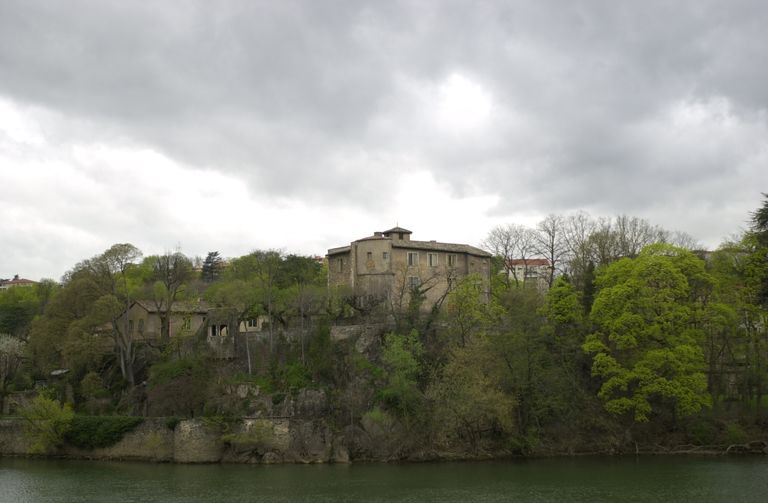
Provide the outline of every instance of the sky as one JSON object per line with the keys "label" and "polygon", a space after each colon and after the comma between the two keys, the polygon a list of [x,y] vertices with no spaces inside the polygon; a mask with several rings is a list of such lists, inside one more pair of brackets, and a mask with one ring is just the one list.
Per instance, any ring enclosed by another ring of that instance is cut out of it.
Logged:
{"label": "sky", "polygon": [[115,243],[131,242],[147,255],[178,250],[195,257],[214,250],[233,258],[257,249],[280,249],[288,253],[324,255],[326,250],[398,225],[413,230],[413,239],[479,244],[496,224],[533,225],[547,215],[585,211],[595,217],[625,214],[689,234],[710,249],[741,230],[768,190],[768,1],[478,1],[252,0],[167,2],[0,0],[0,277],[59,278],[78,261],[101,253]]}

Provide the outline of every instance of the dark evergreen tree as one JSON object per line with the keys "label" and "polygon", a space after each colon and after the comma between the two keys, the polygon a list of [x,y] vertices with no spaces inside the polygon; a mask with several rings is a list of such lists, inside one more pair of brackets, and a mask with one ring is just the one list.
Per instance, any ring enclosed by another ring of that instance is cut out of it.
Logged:
{"label": "dark evergreen tree", "polygon": [[204,283],[211,283],[219,279],[223,268],[223,261],[218,251],[213,251],[208,253],[202,265],[201,278]]}

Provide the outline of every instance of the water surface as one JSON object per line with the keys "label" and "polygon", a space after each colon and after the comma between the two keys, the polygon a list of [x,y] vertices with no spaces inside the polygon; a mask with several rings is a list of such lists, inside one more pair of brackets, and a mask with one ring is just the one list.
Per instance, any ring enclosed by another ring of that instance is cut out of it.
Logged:
{"label": "water surface", "polygon": [[225,503],[248,502],[326,502],[349,501],[394,502],[593,502],[597,501],[670,503],[675,502],[768,502],[768,460],[762,457],[733,458],[650,457],[630,458],[594,458],[590,457],[490,462],[399,464],[307,465],[185,465],[0,458],[0,502],[22,503],[95,502],[123,503],[148,501]]}

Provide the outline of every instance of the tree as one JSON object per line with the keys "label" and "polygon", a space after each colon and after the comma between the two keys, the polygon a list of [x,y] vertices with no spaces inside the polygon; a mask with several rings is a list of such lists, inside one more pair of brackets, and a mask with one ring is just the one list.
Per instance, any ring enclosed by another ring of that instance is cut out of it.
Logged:
{"label": "tree", "polygon": [[39,307],[40,304],[36,294],[36,288],[22,287],[14,287],[4,290],[0,290],[0,333],[5,333],[13,335],[20,338],[25,338],[31,322],[35,315],[40,314]]}
{"label": "tree", "polygon": [[761,207],[754,211],[751,215],[751,230],[756,236],[759,243],[763,246],[768,247],[768,193],[763,193],[764,201]]}
{"label": "tree", "polygon": [[8,384],[14,377],[18,369],[24,354],[24,342],[10,335],[0,333],[0,414],[4,409],[4,403]]}
{"label": "tree", "polygon": [[151,258],[154,284],[152,290],[152,297],[161,322],[160,339],[161,343],[166,344],[170,341],[170,317],[175,303],[182,292],[185,285],[193,276],[193,269],[191,261],[183,254],[178,251]]}
{"label": "tree", "polygon": [[689,252],[667,245],[658,244],[645,248],[636,259],[626,258],[613,263],[598,274],[597,282],[599,290],[592,309],[591,317],[596,330],[587,337],[583,350],[592,356],[592,374],[603,381],[598,396],[604,401],[606,410],[616,415],[630,415],[638,422],[648,421],[654,412],[665,411],[670,405],[674,414],[682,416],[694,413],[712,403],[706,389],[705,364],[701,346],[702,333],[695,323],[702,306],[702,291],[712,287],[712,278],[704,272],[704,263]]}
{"label": "tree", "polygon": [[464,346],[454,348],[449,354],[448,361],[440,370],[439,374],[428,387],[426,395],[433,405],[433,422],[437,430],[439,440],[449,447],[457,442],[465,442],[477,449],[483,438],[505,436],[512,432],[514,427],[515,399],[505,390],[506,370],[493,345],[484,337],[477,337]]}
{"label": "tree", "polygon": [[298,315],[300,324],[300,344],[302,364],[306,363],[305,353],[306,325],[307,317],[317,312],[322,305],[325,298],[324,287],[320,284],[323,278],[320,277],[321,266],[313,257],[306,257],[290,254],[283,260],[284,280],[288,285],[288,302]]}
{"label": "tree", "polygon": [[[533,230],[517,224],[507,224],[495,227],[482,243],[482,247],[496,257],[500,257],[504,273],[504,281],[508,289],[513,280],[516,286],[525,281],[527,270],[527,260],[534,254],[537,235]],[[522,260],[524,265],[523,278],[519,277],[513,260]]]}
{"label": "tree", "polygon": [[201,278],[204,283],[212,283],[218,280],[221,275],[224,265],[223,259],[220,256],[218,251],[210,251],[207,255],[202,264]]}
{"label": "tree", "polygon": [[565,224],[564,220],[561,216],[550,214],[537,225],[536,243],[535,247],[537,254],[545,258],[549,263],[549,271],[547,279],[547,285],[551,288],[553,284],[556,272],[561,265],[561,263],[567,251],[567,246],[565,238]]}
{"label": "tree", "polygon": [[392,409],[407,423],[417,417],[423,406],[423,395],[418,386],[418,380],[422,371],[420,361],[423,354],[423,348],[417,332],[413,330],[410,334],[389,333],[385,338],[382,353],[382,362],[387,372],[386,383],[381,391],[381,396],[384,402]]}
{"label": "tree", "polygon": [[26,420],[25,434],[31,441],[30,452],[40,454],[46,453],[64,443],[65,434],[70,430],[74,416],[74,412],[69,404],[60,405],[59,402],[40,394],[33,399],[29,404],[19,410],[19,414]]}

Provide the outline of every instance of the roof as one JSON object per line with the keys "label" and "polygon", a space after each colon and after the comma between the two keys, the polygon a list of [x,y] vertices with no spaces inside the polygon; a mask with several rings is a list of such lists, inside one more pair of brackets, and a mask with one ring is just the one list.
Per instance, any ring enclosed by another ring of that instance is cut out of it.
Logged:
{"label": "roof", "polygon": [[329,249],[327,255],[329,256],[344,253],[349,253],[351,247],[349,246],[342,246],[344,247],[340,247]]}
{"label": "roof", "polygon": [[384,234],[399,233],[408,234],[412,234],[412,231],[403,228],[398,226],[395,227],[386,231],[383,231]]}
{"label": "roof", "polygon": [[481,257],[491,257],[491,254],[483,250],[469,245],[463,244],[445,243],[433,241],[393,241],[392,246],[394,248],[403,248],[421,250],[429,250],[450,252],[457,253],[465,253]]}
{"label": "roof", "polygon": [[[193,313],[204,314],[213,308],[205,302],[201,301],[193,302],[177,301],[172,304],[171,308],[171,312],[178,313]],[[154,301],[148,300],[136,300],[134,304],[137,304],[150,313],[158,313],[158,306]],[[161,303],[160,308],[164,307]]]}
{"label": "roof", "polygon": [[533,258],[529,259],[511,259],[508,261],[508,265],[513,266],[521,265],[522,266],[550,266],[549,260],[540,258]]}
{"label": "roof", "polygon": [[17,274],[13,279],[7,280],[0,280],[0,286],[22,286],[33,285],[38,282],[31,280],[23,278],[19,278]]}

